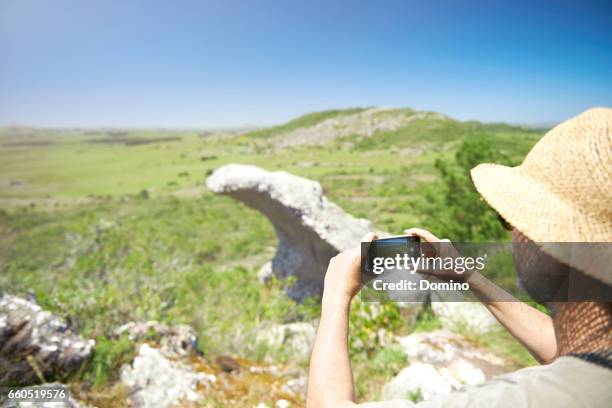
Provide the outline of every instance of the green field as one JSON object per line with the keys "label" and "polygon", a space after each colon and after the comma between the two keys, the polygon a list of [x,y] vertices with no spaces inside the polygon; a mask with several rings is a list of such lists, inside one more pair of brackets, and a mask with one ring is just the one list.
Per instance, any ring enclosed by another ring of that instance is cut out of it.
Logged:
{"label": "green field", "polygon": [[[460,176],[461,194],[470,198],[475,194],[468,185],[461,152],[486,142],[484,150],[508,163],[519,163],[527,151],[542,136],[542,131],[504,125],[457,121],[447,118],[418,117],[399,129],[378,132],[368,137],[357,134],[344,135],[323,146],[296,146],[280,150],[275,147],[278,138],[291,131],[364,110],[312,113],[282,126],[248,132],[233,131],[113,130],[60,130],[17,128],[0,128],[0,291],[23,295],[34,294],[42,306],[70,319],[82,335],[97,339],[96,357],[72,381],[88,387],[109,387],[116,378],[117,368],[131,357],[130,344],[110,339],[113,328],[132,320],[155,320],[193,324],[199,333],[199,348],[207,359],[223,353],[259,361],[275,361],[305,368],[280,350],[263,349],[252,342],[257,330],[267,324],[314,319],[319,311],[315,301],[297,305],[283,294],[283,281],[264,286],[257,281],[256,272],[275,252],[274,230],[262,215],[227,197],[218,197],[205,190],[204,180],[215,168],[230,163],[254,164],[269,170],[282,170],[320,181],[328,197],[354,216],[370,219],[376,228],[394,233],[416,225],[453,239],[449,231],[462,231],[456,216],[465,214],[449,200],[448,179],[443,177],[440,163],[446,163]],[[351,350],[359,378],[370,379],[358,389],[360,398],[376,397],[381,383],[391,378],[403,356],[378,350],[373,339]],[[354,338],[382,327],[404,334],[416,328],[403,322],[394,305],[387,305],[388,319],[370,320],[362,315],[351,318]],[[532,361],[506,334],[480,340],[485,347],[494,345],[518,367]],[[482,230],[476,239],[509,239]],[[408,109],[383,113],[409,117],[418,113]],[[424,316],[416,325],[436,327],[436,321]],[[467,214],[475,224],[491,214]]]}

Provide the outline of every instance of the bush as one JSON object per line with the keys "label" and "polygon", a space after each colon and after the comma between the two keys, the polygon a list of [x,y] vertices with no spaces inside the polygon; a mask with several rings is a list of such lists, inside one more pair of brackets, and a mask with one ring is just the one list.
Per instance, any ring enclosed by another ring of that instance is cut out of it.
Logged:
{"label": "bush", "polygon": [[127,334],[117,339],[110,339],[104,336],[96,337],[96,344],[93,351],[93,355],[88,372],[85,378],[90,380],[93,384],[94,388],[103,386],[117,378],[120,367],[124,364],[131,362],[134,357],[134,344],[128,339]]}
{"label": "bush", "polygon": [[485,241],[496,241],[508,236],[507,232],[500,224],[496,212],[483,201],[474,186],[470,176],[470,169],[481,163],[494,162],[500,164],[509,164],[506,156],[494,148],[491,138],[485,135],[472,135],[462,142],[452,162],[439,158],[435,161],[435,167],[440,175],[442,182],[441,189],[429,189],[427,213],[429,214],[431,229],[456,242]]}

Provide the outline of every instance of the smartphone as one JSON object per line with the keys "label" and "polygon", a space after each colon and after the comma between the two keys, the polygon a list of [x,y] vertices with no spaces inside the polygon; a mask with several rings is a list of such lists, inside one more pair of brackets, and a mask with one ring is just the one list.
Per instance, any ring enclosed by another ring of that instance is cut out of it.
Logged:
{"label": "smartphone", "polygon": [[362,260],[365,261],[362,265],[362,270],[365,274],[370,276],[374,275],[373,270],[374,258],[394,258],[398,255],[403,258],[405,254],[410,258],[415,257],[419,257],[421,253],[420,240],[419,236],[409,235],[398,235],[378,239],[371,242],[362,244]]}

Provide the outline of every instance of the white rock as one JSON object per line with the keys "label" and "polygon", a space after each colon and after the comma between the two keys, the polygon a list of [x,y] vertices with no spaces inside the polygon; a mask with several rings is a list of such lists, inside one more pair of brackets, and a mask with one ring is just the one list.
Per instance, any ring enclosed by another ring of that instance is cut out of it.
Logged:
{"label": "white rock", "polygon": [[486,378],[482,370],[476,367],[465,359],[463,358],[456,358],[445,368],[453,378],[457,379],[461,384],[475,385],[484,382]]}
{"label": "white rock", "polygon": [[[268,218],[275,228],[278,244],[277,250],[271,264],[264,264],[258,272],[259,281],[265,281],[272,275],[282,278],[297,276],[297,282],[287,293],[294,299],[301,300],[308,296],[321,294],[324,277],[330,259],[342,251],[359,245],[362,237],[372,230],[369,220],[354,218],[324,197],[321,185],[317,182],[285,172],[270,172],[255,166],[232,164],[218,168],[206,181],[207,187],[214,193],[228,195],[259,211]],[[405,303],[410,302],[422,303],[429,300],[429,291],[397,291],[387,293],[392,300]],[[416,281],[427,277],[416,274],[405,275],[404,271],[388,271],[377,279],[384,281],[396,282],[401,279]],[[379,236],[387,235],[379,231]]]}
{"label": "white rock", "polygon": [[288,400],[281,399],[277,401],[275,405],[276,408],[289,408],[291,405]]}
{"label": "white rock", "polygon": [[306,361],[309,359],[316,334],[316,330],[313,323],[305,322],[296,322],[287,324],[271,326],[260,330],[256,339],[257,342],[266,343],[270,348],[277,349],[283,348],[288,353],[297,361]]}
{"label": "white rock", "polygon": [[259,282],[264,283],[273,277],[272,264],[271,262],[266,262],[259,270],[257,274],[257,275]]}
{"label": "white rock", "polygon": [[409,361],[418,361],[439,366],[449,366],[456,358],[463,358],[467,360],[480,360],[485,362],[494,366],[503,367],[505,363],[500,357],[483,349],[476,347],[460,335],[451,332],[446,330],[438,330],[430,332],[425,332],[412,334],[404,337],[398,337],[398,341],[401,346],[408,357]]}
{"label": "white rock", "polygon": [[0,359],[0,384],[12,383],[27,385],[39,382],[38,376],[26,358],[30,355],[36,361],[45,378],[49,380],[64,376],[77,369],[90,357],[94,344],[94,340],[84,340],[76,333],[65,322],[49,312],[42,310],[40,306],[31,301],[14,296],[4,294],[0,294]]}
{"label": "white rock", "polygon": [[361,237],[371,230],[371,224],[368,220],[354,218],[324,197],[321,185],[317,182],[285,172],[270,172],[255,166],[248,165],[231,164],[219,168],[207,178],[206,185],[214,193],[228,195],[259,211],[267,217],[274,226],[279,246],[272,262],[272,271],[279,278],[297,276],[297,282],[288,294],[295,299],[301,300],[310,295],[321,294],[324,275],[330,259],[339,252],[359,244]]}
{"label": "white rock", "polygon": [[181,400],[198,401],[201,397],[197,392],[196,386],[201,383],[209,384],[215,381],[215,376],[195,372],[192,368],[178,362],[167,359],[159,350],[152,348],[146,344],[142,344],[132,364],[123,366],[121,372],[121,380],[130,390],[130,400],[134,407],[147,408],[167,408]]}
{"label": "white rock", "polygon": [[[499,324],[495,318],[482,304],[475,302],[432,301],[431,306],[434,313],[439,319],[444,328],[455,331],[460,330],[466,330],[475,333],[486,333],[500,328]],[[431,298],[435,300],[435,293]]]}
{"label": "white rock", "polygon": [[421,400],[427,400],[439,395],[449,394],[453,388],[436,369],[433,365],[422,363],[412,363],[401,371],[392,381],[384,386],[382,393],[384,399],[409,399],[415,396],[419,395]]}
{"label": "white rock", "polygon": [[504,360],[498,356],[474,345],[460,335],[444,330],[439,330],[431,332],[417,333],[404,337],[396,338],[412,364],[422,363],[436,368],[438,373],[454,391],[464,385],[476,385],[506,371]]}

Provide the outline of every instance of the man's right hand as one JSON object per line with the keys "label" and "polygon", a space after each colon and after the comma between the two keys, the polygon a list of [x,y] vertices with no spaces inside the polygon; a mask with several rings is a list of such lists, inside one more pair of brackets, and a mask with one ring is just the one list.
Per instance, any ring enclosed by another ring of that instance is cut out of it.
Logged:
{"label": "man's right hand", "polygon": [[[411,228],[404,231],[406,235],[418,236],[421,240],[426,242],[421,244],[421,251],[423,255],[427,257],[454,258],[462,257],[461,256],[449,239],[440,239],[432,233],[424,229],[418,228]],[[423,274],[429,274],[444,280],[455,279],[459,279],[464,281],[468,281],[474,271],[467,271],[460,273],[453,270],[439,269],[424,269],[416,271]]]}

